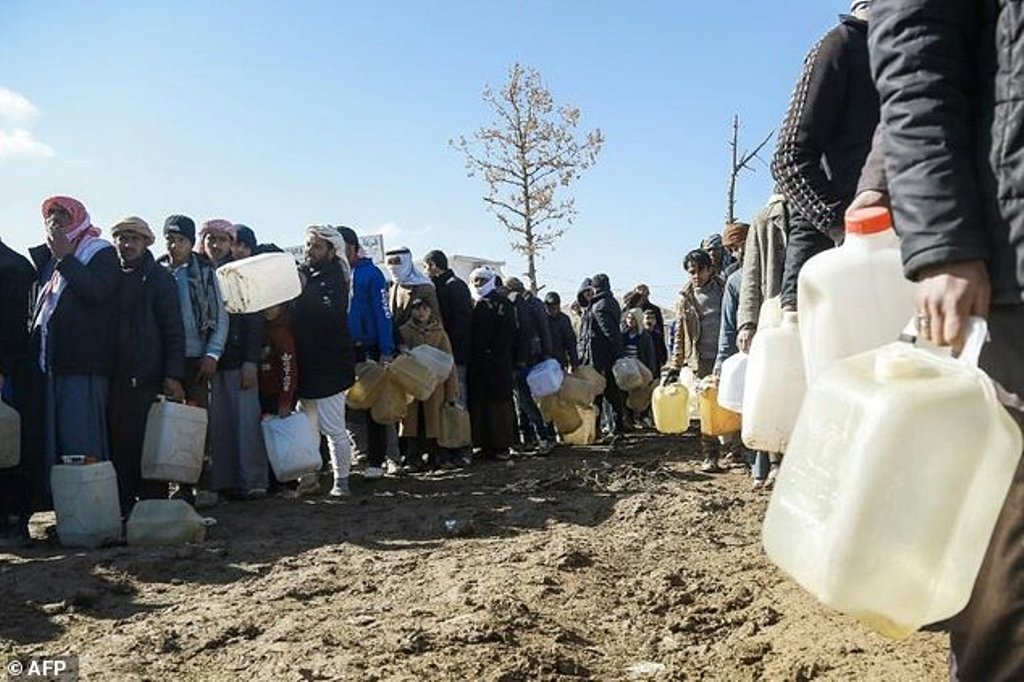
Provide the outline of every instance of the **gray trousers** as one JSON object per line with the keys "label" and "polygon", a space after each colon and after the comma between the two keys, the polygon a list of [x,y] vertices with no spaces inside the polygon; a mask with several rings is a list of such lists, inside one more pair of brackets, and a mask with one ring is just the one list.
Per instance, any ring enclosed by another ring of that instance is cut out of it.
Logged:
{"label": "gray trousers", "polygon": [[235,490],[245,492],[268,487],[268,462],[260,424],[261,413],[257,388],[241,390],[241,369],[218,371],[212,380],[209,416],[209,437],[212,460],[212,486],[215,491]]}

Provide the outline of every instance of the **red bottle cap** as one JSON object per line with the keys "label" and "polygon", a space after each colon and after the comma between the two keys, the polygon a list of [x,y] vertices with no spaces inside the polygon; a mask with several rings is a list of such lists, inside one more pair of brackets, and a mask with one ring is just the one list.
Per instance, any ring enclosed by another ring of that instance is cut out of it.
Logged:
{"label": "red bottle cap", "polygon": [[846,219],[845,227],[847,233],[852,234],[867,235],[880,233],[892,228],[892,218],[889,210],[882,207],[869,207],[853,211]]}

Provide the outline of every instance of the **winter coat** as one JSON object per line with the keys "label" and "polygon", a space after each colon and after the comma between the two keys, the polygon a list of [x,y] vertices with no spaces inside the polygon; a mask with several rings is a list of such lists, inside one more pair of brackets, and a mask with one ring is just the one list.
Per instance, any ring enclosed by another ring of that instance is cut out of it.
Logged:
{"label": "winter coat", "polygon": [[1024,298],[1024,120],[1021,114],[1020,83],[1024,82],[1024,62],[1019,58],[1024,45],[1024,16],[1019,3],[1006,0],[979,0],[975,2],[938,2],[934,0],[907,0],[899,3],[882,1],[872,8],[871,45],[874,76],[881,94],[886,174],[907,277],[913,279],[932,266],[978,259],[987,262],[994,304],[1020,304]]}
{"label": "winter coat", "polygon": [[470,357],[472,338],[471,331],[471,320],[473,308],[473,301],[467,284],[456,276],[450,268],[432,279],[435,287],[444,328],[451,342],[456,365],[465,367]]}
{"label": "winter coat", "polygon": [[879,98],[871,78],[867,45],[867,22],[851,16],[842,16],[840,24],[828,32],[811,50],[807,56],[780,132],[772,166],[772,173],[781,192],[789,202],[791,210],[806,219],[818,230],[839,241],[844,233],[844,211],[854,197],[860,173],[871,146],[871,140],[879,118]]}
{"label": "winter coat", "polygon": [[[688,365],[696,374],[700,362],[699,344],[703,331],[701,322],[702,314],[692,281],[688,281],[680,293],[680,298],[675,311],[677,324],[670,367],[677,371]],[[715,275],[702,289],[710,296],[716,297],[720,300],[724,292],[724,283]]]}
{"label": "winter coat", "polygon": [[[184,379],[185,336],[177,285],[169,271],[157,264],[147,249],[137,273],[121,273],[120,286],[130,286],[128,278],[141,276],[142,297],[140,305],[128,310],[122,309],[118,311],[119,324],[127,324],[129,344],[119,344],[116,374],[136,387],[159,387],[165,378]],[[119,294],[117,301],[123,300]]]}
{"label": "winter coat", "polygon": [[276,413],[293,411],[296,405],[296,395],[298,383],[298,367],[296,346],[289,313],[284,311],[275,319],[265,323],[259,372],[259,390],[261,401],[267,410],[272,400],[277,402]]}
{"label": "winter coat", "polygon": [[[622,332],[625,354],[630,357],[634,357],[650,370],[653,376],[659,376],[661,367],[657,360],[652,335],[645,330],[641,329],[637,333]],[[633,352],[629,351],[632,347]]]}
{"label": "winter coat", "polygon": [[28,323],[33,305],[32,296],[33,288],[36,282],[36,273],[28,259],[0,242],[0,375],[9,376],[30,357]]}
{"label": "winter coat", "polygon": [[349,299],[349,283],[337,258],[321,266],[301,268],[307,280],[300,295],[294,302],[292,313],[292,327],[299,364],[298,399],[319,399],[333,396],[351,387],[354,382],[354,349],[349,335],[347,310]]}
{"label": "winter coat", "polygon": [[395,332],[389,300],[389,285],[382,271],[368,258],[360,258],[352,268],[353,292],[348,318],[349,329],[353,344],[368,347],[375,347],[382,355],[393,356],[395,351]]}
{"label": "winter coat", "polygon": [[425,300],[437,319],[444,323],[435,289],[432,284],[418,284],[410,286],[402,285],[393,282],[390,287],[389,304],[393,320],[396,338],[401,327],[405,325],[411,318],[411,305],[414,300],[419,299]]}
{"label": "winter coat", "polygon": [[473,311],[472,326],[473,343],[468,374],[470,401],[479,404],[511,401],[513,388],[512,379],[515,354],[516,324],[514,306],[501,292],[495,291],[476,301]]}
{"label": "winter coat", "polygon": [[233,313],[229,314],[228,334],[223,353],[220,358],[217,365],[218,371],[239,369],[245,364],[257,365],[260,360],[263,334],[264,320],[262,313],[253,313],[239,314]]}
{"label": "winter coat", "polygon": [[765,300],[778,296],[781,292],[786,250],[788,216],[785,199],[780,194],[774,194],[755,218],[748,233],[744,250],[743,271],[737,319],[738,329],[757,328],[761,306]]}
{"label": "winter coat", "polygon": [[584,292],[592,286],[592,280],[589,278],[585,278],[579,288],[577,295],[577,303],[579,304],[580,312],[578,323],[577,340],[578,354],[581,364],[591,364],[592,318],[590,307],[590,302],[586,299]]}
{"label": "winter coat", "polygon": [[516,360],[519,366],[531,367],[552,356],[552,344],[546,309],[542,301],[531,294],[527,292],[516,297],[514,304],[518,329]]}
{"label": "winter coat", "polygon": [[[116,250],[111,246],[99,250],[86,266],[72,256],[61,259],[57,267],[67,284],[50,319],[47,343],[50,370],[56,375],[93,374],[111,377],[115,370],[117,321],[116,310],[110,306],[115,297],[121,270]],[[40,286],[46,283],[52,270],[52,255],[46,244],[29,250],[37,270],[44,279],[40,279]],[[41,341],[39,328],[35,328],[32,335],[34,352],[38,353]]]}
{"label": "winter coat", "polygon": [[563,368],[575,368],[580,364],[577,349],[577,341],[570,318],[564,312],[559,312],[554,316],[547,315],[547,320],[552,346],[552,357],[556,359]]}
{"label": "winter coat", "polygon": [[[427,401],[422,402],[425,421],[425,437],[429,439],[439,438],[443,410],[445,403],[454,403],[459,400],[460,386],[457,371],[454,366],[447,380],[437,388]],[[452,348],[450,341],[440,322],[432,318],[423,327],[411,320],[400,329],[401,342],[408,350],[425,344],[451,354]],[[414,402],[409,408],[401,424],[400,436],[405,437],[414,437],[420,434],[419,413],[418,405]]]}
{"label": "winter coat", "polygon": [[740,292],[742,284],[743,272],[741,269],[734,272],[727,280],[722,299],[718,352],[716,360],[716,370],[720,370],[722,363],[731,356],[738,352],[737,342],[738,330],[737,317]]}
{"label": "winter coat", "polygon": [[625,352],[621,333],[621,308],[609,289],[601,289],[590,303],[589,346],[587,356],[589,363],[600,372],[609,372],[617,359],[622,358]]}

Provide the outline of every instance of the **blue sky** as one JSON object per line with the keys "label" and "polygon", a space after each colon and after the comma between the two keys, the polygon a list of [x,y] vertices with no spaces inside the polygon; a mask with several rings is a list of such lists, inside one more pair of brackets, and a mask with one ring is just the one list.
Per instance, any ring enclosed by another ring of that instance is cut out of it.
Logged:
{"label": "blue sky", "polygon": [[[126,213],[141,215],[157,230],[169,213],[187,213],[198,220],[220,216],[253,226],[261,240],[287,245],[301,242],[303,227],[310,222],[345,223],[364,233],[384,232],[387,246],[408,245],[419,256],[429,249],[509,260],[509,274],[526,269],[484,204],[482,180],[466,177],[462,157],[447,142],[491,120],[479,94],[486,83],[499,87],[514,60],[538,68],[556,100],[581,107],[583,128],[601,127],[607,142],[596,164],[573,188],[579,213],[573,228],[540,263],[540,283],[567,294],[585,276],[605,270],[618,291],[644,280],[662,305],[670,305],[684,278],[679,265],[685,252],[723,225],[730,117],[739,112],[748,144],[779,125],[805,53],[848,3],[816,0],[705,2],[450,1],[432,2],[203,1],[61,2],[2,0],[0,9],[0,236],[19,250],[41,240],[39,203],[56,192],[79,197],[102,228]],[[770,172],[759,163],[757,174],[745,174],[739,188],[739,216],[750,220],[771,192]]]}

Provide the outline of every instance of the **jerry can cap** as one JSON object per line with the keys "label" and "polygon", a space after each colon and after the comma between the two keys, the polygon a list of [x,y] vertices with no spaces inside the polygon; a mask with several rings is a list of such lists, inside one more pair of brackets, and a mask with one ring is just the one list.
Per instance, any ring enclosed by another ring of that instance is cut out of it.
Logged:
{"label": "jerry can cap", "polygon": [[882,207],[870,207],[855,210],[847,216],[845,224],[847,233],[866,235],[880,233],[892,228],[892,218],[889,210]]}

